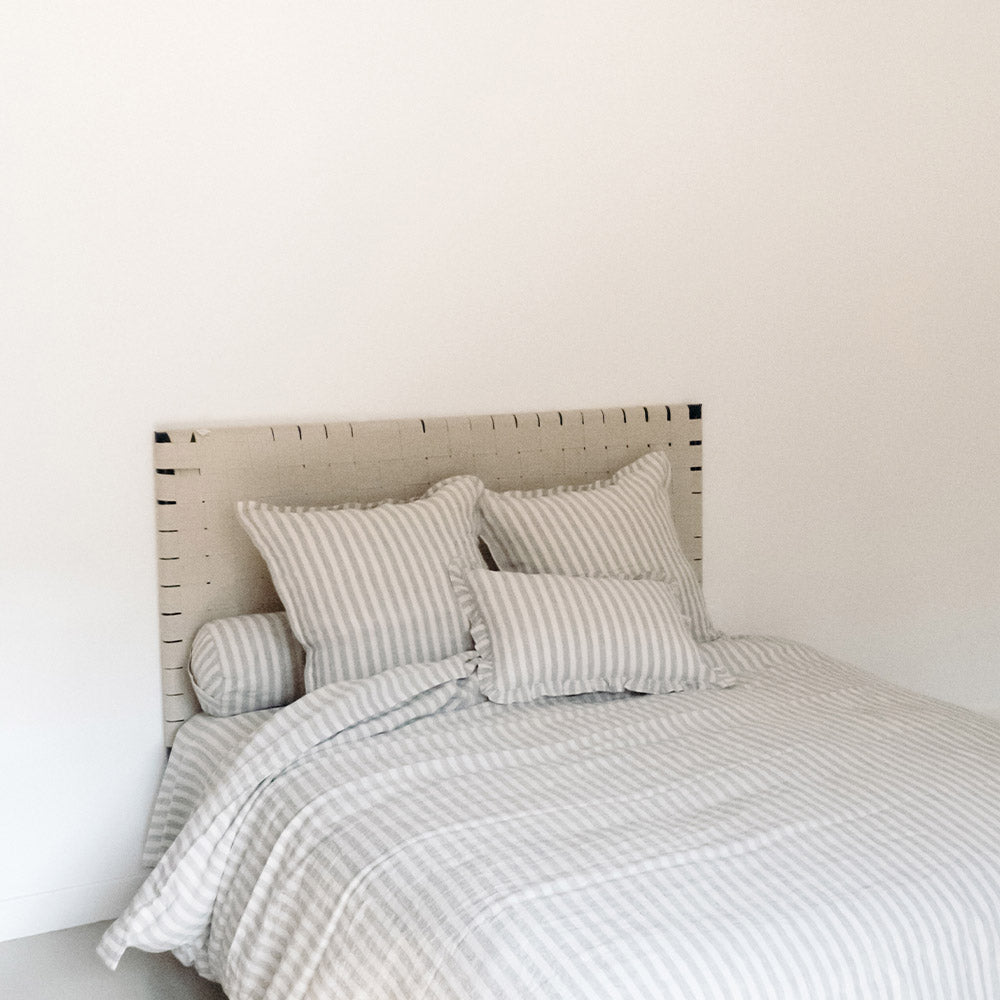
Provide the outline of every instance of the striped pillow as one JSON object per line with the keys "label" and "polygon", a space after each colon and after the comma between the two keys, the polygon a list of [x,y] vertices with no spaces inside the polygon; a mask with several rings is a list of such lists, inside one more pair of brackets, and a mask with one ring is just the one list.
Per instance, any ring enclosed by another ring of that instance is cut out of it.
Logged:
{"label": "striped pillow", "polygon": [[227,617],[207,623],[200,628],[192,644],[190,671],[194,688],[203,711],[212,716],[230,716],[288,704],[304,693],[304,650],[291,631],[287,615],[282,612]]}
{"label": "striped pillow", "polygon": [[728,683],[703,662],[668,582],[663,579],[612,579],[513,573],[455,567],[452,571],[452,582],[470,621],[477,652],[483,658],[478,670],[482,693],[492,701],[506,703],[532,700],[540,696],[577,694],[598,691],[624,691],[664,693]]}
{"label": "striped pillow", "polygon": [[264,558],[295,633],[306,650],[305,683],[307,692],[332,682],[368,677],[392,666],[440,660],[472,647],[468,627],[450,584],[448,566],[455,560],[466,566],[483,566],[478,546],[479,523],[478,502],[484,486],[476,477],[458,476],[439,482],[420,498],[406,503],[388,503],[371,508],[282,508],[248,500],[237,504],[240,520]]}
{"label": "striped pillow", "polygon": [[682,550],[673,521],[669,497],[670,465],[665,452],[647,453],[606,480],[584,486],[500,493],[485,491],[481,502],[484,538],[499,569],[518,572],[589,576],[613,576],[633,578],[663,573],[679,586],[681,611],[690,619],[692,633],[698,641],[709,641],[721,635],[711,624],[697,577]]}

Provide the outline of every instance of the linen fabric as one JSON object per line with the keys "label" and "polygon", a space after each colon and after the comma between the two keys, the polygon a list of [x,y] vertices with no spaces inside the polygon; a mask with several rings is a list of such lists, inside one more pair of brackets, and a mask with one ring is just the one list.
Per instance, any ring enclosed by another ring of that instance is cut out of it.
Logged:
{"label": "linen fabric", "polygon": [[292,632],[287,615],[283,611],[229,617],[208,622],[199,629],[192,643],[190,671],[193,686],[202,710],[210,715],[222,717],[285,705],[304,693],[304,650]]}
{"label": "linen fabric", "polygon": [[664,579],[623,580],[452,568],[452,582],[470,622],[477,653],[483,658],[478,672],[483,694],[492,701],[508,703],[540,697],[602,691],[665,693],[706,686],[717,680],[711,667],[703,663],[670,586]]}
{"label": "linen fabric", "polygon": [[482,701],[473,662],[458,656],[443,664],[391,669],[368,679],[325,687],[276,712],[218,777],[126,912],[105,934],[100,953],[112,965],[129,945],[174,953],[223,986],[231,1000],[419,997],[425,1000],[825,1000],[996,1000],[1000,987],[1000,723],[896,688],[799,645],[758,636],[704,643],[700,655],[739,674],[737,685],[659,696],[596,694],[504,705]]}
{"label": "linen fabric", "polygon": [[176,838],[191,815],[219,777],[228,773],[231,764],[260,727],[280,709],[272,708],[224,717],[217,717],[198,712],[181,725],[171,748],[167,766],[160,784],[148,827],[142,855],[142,866],[153,868]]}
{"label": "linen fabric", "polygon": [[690,620],[693,637],[699,641],[709,641],[721,635],[711,623],[698,579],[682,550],[673,521],[669,496],[670,464],[665,452],[651,451],[618,471],[611,478],[579,487],[560,487],[530,491],[484,492],[481,502],[484,538],[499,569],[518,572],[589,576],[602,575],[634,578],[662,572],[678,584],[681,609]]}
{"label": "linen fabric", "polygon": [[478,501],[484,487],[476,477],[459,476],[435,484],[421,498],[405,503],[392,502],[368,508],[281,508],[254,501],[238,503],[239,518],[265,560],[293,630],[306,651],[305,686],[310,691],[325,684],[369,676],[393,666],[438,660],[471,648],[471,636],[449,580],[448,566],[451,562],[480,567]]}

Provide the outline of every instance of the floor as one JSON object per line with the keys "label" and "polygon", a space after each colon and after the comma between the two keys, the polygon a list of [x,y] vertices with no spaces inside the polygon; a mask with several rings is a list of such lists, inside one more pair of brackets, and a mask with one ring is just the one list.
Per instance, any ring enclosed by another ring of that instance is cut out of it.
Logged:
{"label": "floor", "polygon": [[220,986],[204,981],[192,970],[183,966],[170,954],[151,954],[128,949],[116,972],[109,971],[96,955],[95,948],[107,924],[98,923],[0,943],[0,996],[5,1000],[226,1000]]}

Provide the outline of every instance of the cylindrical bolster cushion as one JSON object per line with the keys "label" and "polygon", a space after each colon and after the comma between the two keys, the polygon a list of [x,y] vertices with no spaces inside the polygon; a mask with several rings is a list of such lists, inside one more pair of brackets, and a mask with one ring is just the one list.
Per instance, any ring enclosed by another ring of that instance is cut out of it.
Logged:
{"label": "cylindrical bolster cushion", "polygon": [[304,651],[292,632],[285,612],[274,612],[217,619],[202,626],[193,641],[190,668],[193,685],[203,711],[214,716],[229,716],[287,704],[304,694]]}

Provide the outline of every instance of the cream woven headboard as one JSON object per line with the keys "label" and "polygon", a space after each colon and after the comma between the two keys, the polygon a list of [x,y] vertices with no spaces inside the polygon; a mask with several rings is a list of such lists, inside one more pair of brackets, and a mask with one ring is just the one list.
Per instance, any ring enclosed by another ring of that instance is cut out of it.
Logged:
{"label": "cream woven headboard", "polygon": [[234,504],[239,499],[257,499],[276,504],[317,505],[418,496],[439,479],[464,472],[478,475],[492,489],[511,489],[583,483],[606,477],[648,449],[668,449],[673,469],[672,508],[682,544],[701,575],[701,406],[683,404],[591,410],[300,425],[156,431],[155,446],[160,632],[166,742],[169,747],[179,724],[199,710],[186,671],[192,638],[202,624],[214,618],[281,608],[265,565],[237,521]]}

